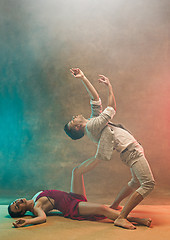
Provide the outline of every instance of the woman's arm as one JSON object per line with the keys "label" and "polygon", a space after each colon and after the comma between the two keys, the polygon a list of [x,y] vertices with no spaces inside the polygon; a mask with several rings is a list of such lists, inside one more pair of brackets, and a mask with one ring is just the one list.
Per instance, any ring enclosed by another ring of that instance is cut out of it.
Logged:
{"label": "woman's arm", "polygon": [[46,215],[44,211],[39,207],[34,207],[34,213],[36,216],[36,217],[31,219],[27,219],[21,218],[17,220],[14,222],[13,223],[14,227],[16,228],[23,227],[27,225],[34,224],[40,224],[46,222]]}
{"label": "woman's arm", "polygon": [[78,68],[74,68],[70,69],[70,70],[72,74],[75,78],[80,78],[87,91],[89,95],[92,100],[97,101],[99,100],[99,96],[95,88],[94,87],[86,77],[82,71]]}

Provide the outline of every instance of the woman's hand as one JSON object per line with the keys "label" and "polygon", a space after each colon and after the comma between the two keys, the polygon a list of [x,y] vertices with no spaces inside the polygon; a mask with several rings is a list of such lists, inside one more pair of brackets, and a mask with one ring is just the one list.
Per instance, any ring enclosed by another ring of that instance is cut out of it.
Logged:
{"label": "woman's hand", "polygon": [[21,218],[19,219],[14,222],[13,221],[13,225],[15,228],[24,227],[24,226],[29,224],[29,219],[25,219]]}
{"label": "woman's hand", "polygon": [[72,74],[75,78],[84,78],[85,77],[83,72],[78,68],[74,68],[70,69],[70,70]]}
{"label": "woman's hand", "polygon": [[103,75],[99,75],[100,79],[98,79],[99,83],[103,83],[108,86],[112,85],[110,84],[110,80],[106,77]]}

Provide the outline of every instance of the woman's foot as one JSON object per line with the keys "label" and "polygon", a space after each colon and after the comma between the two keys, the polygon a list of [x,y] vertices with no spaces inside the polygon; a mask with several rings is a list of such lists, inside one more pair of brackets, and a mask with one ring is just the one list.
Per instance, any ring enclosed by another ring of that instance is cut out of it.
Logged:
{"label": "woman's foot", "polygon": [[123,207],[119,205],[113,205],[113,204],[109,207],[116,210],[122,210]]}
{"label": "woman's foot", "polygon": [[117,226],[128,229],[132,230],[136,229],[136,227],[126,219],[124,218],[118,218],[114,221],[114,225]]}
{"label": "woman's foot", "polygon": [[131,222],[136,222],[138,224],[143,225],[149,227],[150,227],[152,220],[149,218],[140,218],[132,217],[128,217],[128,220]]}

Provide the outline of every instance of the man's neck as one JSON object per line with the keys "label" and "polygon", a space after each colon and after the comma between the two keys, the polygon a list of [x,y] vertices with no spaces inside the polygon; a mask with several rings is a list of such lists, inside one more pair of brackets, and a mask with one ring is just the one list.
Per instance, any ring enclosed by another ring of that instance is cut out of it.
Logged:
{"label": "man's neck", "polygon": [[84,119],[84,121],[82,123],[82,128],[85,128],[87,123],[88,123],[89,120],[88,119]]}

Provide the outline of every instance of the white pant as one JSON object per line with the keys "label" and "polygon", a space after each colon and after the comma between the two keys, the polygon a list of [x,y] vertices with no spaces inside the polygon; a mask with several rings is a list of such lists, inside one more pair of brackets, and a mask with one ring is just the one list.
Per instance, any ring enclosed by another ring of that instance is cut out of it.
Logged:
{"label": "white pant", "polygon": [[128,150],[123,153],[120,154],[122,161],[128,166],[129,166],[131,171],[132,177],[131,181],[128,184],[130,187],[135,188],[138,193],[139,193],[144,197],[146,197],[153,189],[155,185],[155,182],[149,165],[148,162],[145,157],[144,154],[142,146],[137,143],[133,143],[135,144],[131,144],[128,146]]}

